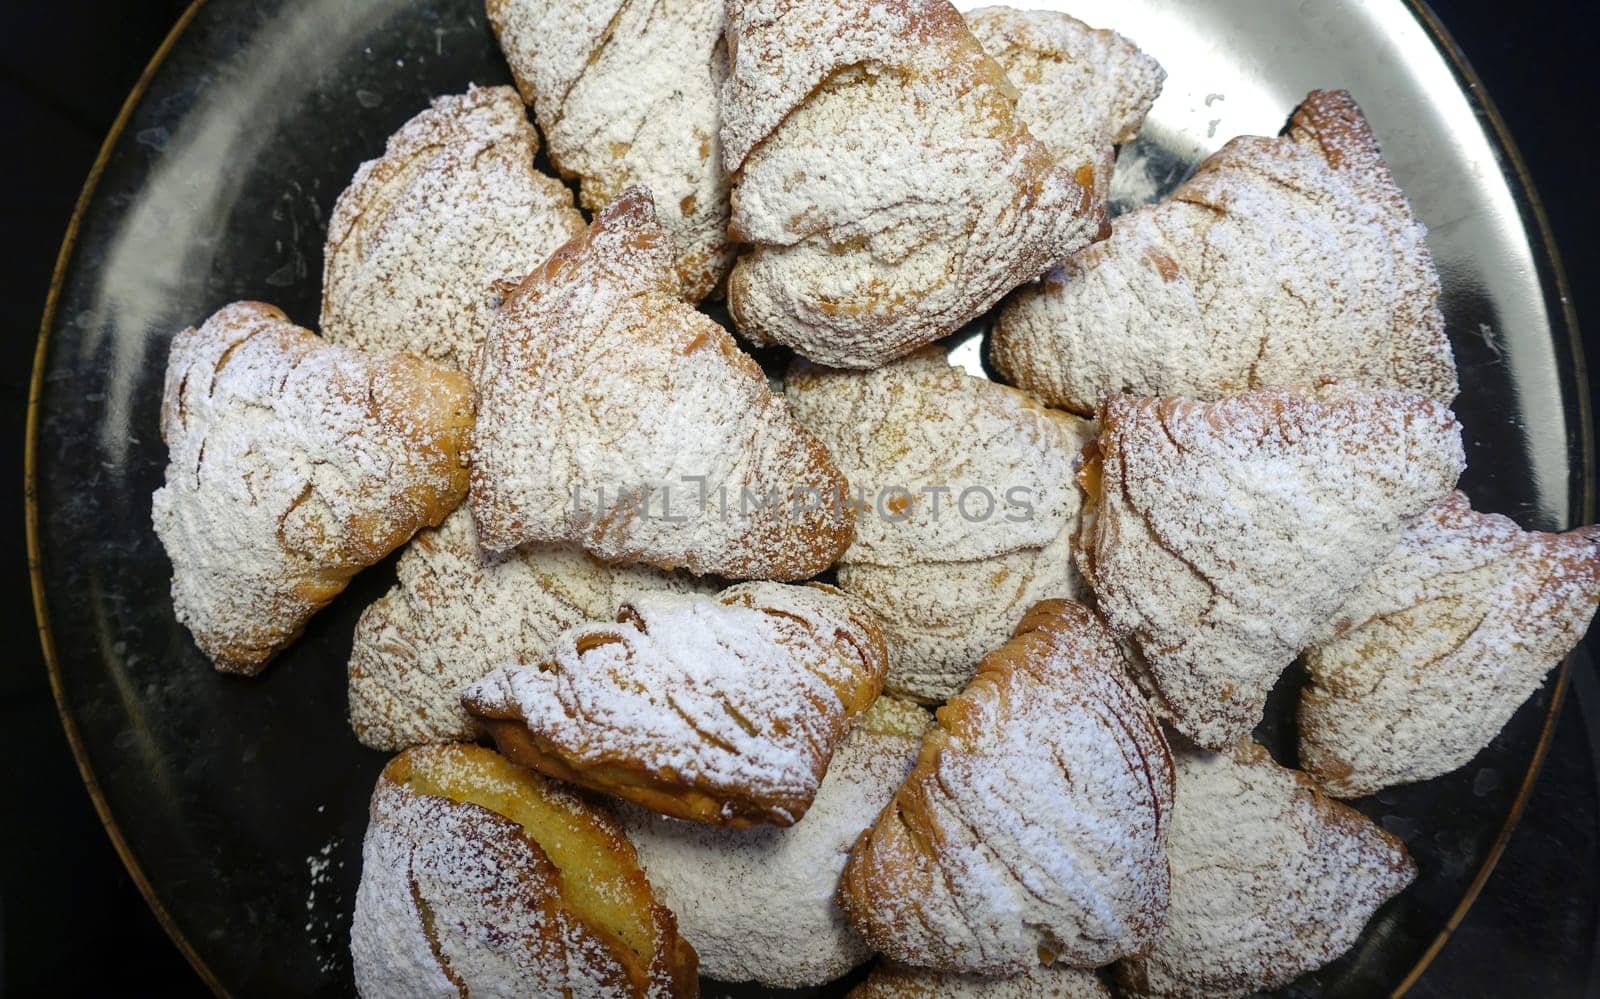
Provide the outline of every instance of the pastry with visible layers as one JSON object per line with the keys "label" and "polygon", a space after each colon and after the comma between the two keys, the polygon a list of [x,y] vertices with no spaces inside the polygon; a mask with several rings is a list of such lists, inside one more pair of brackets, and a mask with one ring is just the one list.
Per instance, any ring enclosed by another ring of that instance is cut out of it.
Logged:
{"label": "pastry with visible layers", "polygon": [[737,261],[729,281],[729,309],[739,330],[756,344],[782,344],[823,365],[859,368],[878,366],[959,329],[1011,290],[1101,235],[1104,212],[1028,131],[1016,112],[1017,91],[977,43],[954,7],[942,0],[728,0],[726,24],[731,71],[722,93],[722,152],[735,184],[729,233],[753,248]]}
{"label": "pastry with visible layers", "polygon": [[1187,752],[1177,756],[1177,794],[1167,846],[1172,868],[1171,904],[1165,928],[1150,953],[1118,963],[1114,974],[1123,994],[1141,997],[1238,997],[1274,990],[1334,959],[1352,946],[1376,910],[1415,879],[1416,868],[1400,841],[1360,813],[1328,797],[1305,775],[1277,766],[1262,748],[1245,741],[1227,753]]}
{"label": "pastry with visible layers", "polygon": [[671,239],[657,222],[649,192],[632,188],[601,212],[592,226],[525,279],[505,303],[474,367],[481,411],[474,435],[471,502],[481,545],[497,553],[530,542],[575,542],[606,562],[632,562],[740,579],[805,579],[826,569],[850,542],[852,526],[841,499],[845,484],[824,448],[795,421],[762,372],[721,326],[684,303],[677,294]]}
{"label": "pastry with visible layers", "polygon": [[727,72],[721,0],[487,0],[487,14],[523,97],[533,106],[556,169],[580,180],[583,207],[597,212],[632,184],[648,188],[656,199],[661,221],[677,245],[677,269],[685,297],[695,302],[707,296],[721,282],[733,260],[734,247],[728,236],[728,181],[722,166],[718,130],[718,93]]}
{"label": "pastry with visible layers", "polygon": [[1444,404],[1398,392],[1331,386],[1316,390],[1265,389],[1209,403],[1180,398],[1111,397],[1101,409],[1098,457],[1085,466],[1083,478],[1090,497],[1079,563],[1114,631],[1137,644],[1141,679],[1160,713],[1191,739],[1210,748],[1226,748],[1258,724],[1271,686],[1300,653],[1320,636],[1342,604],[1395,547],[1408,523],[1451,492],[1465,464],[1459,423]]}
{"label": "pastry with visible layers", "polygon": [[468,745],[417,747],[394,758],[383,771],[373,795],[350,939],[357,990],[370,999],[560,994],[571,999],[668,999],[698,995],[695,952],[678,934],[673,914],[656,900],[626,837],[612,818],[558,784],[509,763],[489,749]]}
{"label": "pastry with visible layers", "polygon": [[153,524],[173,566],[172,597],[177,617],[220,671],[253,675],[300,634],[311,616],[334,598],[357,572],[383,558],[420,528],[437,524],[462,501],[467,488],[466,449],[473,418],[472,390],[463,375],[407,355],[378,355],[328,344],[268,304],[242,301],[222,308],[200,327],[183,330],[170,344],[161,412],[161,434],[169,453],[164,485],[153,496]]}
{"label": "pastry with visible layers", "polygon": [[383,157],[364,163],[336,203],[330,222],[325,252],[321,329],[328,340],[375,351],[403,351],[465,369],[492,322],[500,295],[498,282],[519,280],[585,225],[564,185],[534,168],[538,138],[515,91],[508,87],[473,87],[465,94],[440,97],[388,139]]}
{"label": "pastry with visible layers", "polygon": [[849,999],[1110,999],[1111,993],[1092,971],[1060,964],[1038,965],[1016,975],[1000,978],[954,974],[907,967],[885,962],[874,968],[866,980],[849,993]]}
{"label": "pastry with visible layers", "polygon": [[855,717],[880,693],[887,661],[882,637],[869,609],[829,586],[747,583],[711,596],[658,593],[634,594],[617,610],[616,621],[566,631],[542,660],[530,666],[507,666],[466,690],[462,700],[508,757],[554,777],[610,793],[670,816],[721,825],[793,824],[806,814],[835,749]]}
{"label": "pastry with visible layers", "polygon": [[1580,641],[1600,601],[1600,526],[1558,534],[1524,531],[1506,517],[1472,512],[1467,497],[1457,492],[1411,525],[1395,549],[1338,612],[1332,638],[1310,649],[1303,659],[1311,677],[1298,706],[1299,764],[1335,796],[1352,797],[1445,774],[1467,763],[1494,738],[1555,665]]}
{"label": "pastry with visible layers", "polygon": [[786,395],[798,420],[826,446],[850,484],[852,500],[859,505],[855,540],[840,558],[839,587],[862,598],[880,615],[890,650],[889,691],[925,701],[943,701],[966,687],[983,655],[1005,643],[1026,610],[1047,597],[1081,597],[1083,589],[1071,555],[1082,498],[1074,480],[1078,457],[1094,430],[1086,421],[1044,409],[1013,389],[971,376],[949,364],[942,348],[933,345],[875,371],[861,372],[796,364],[786,381]]}
{"label": "pastry with visible layers", "polygon": [[801,988],[830,982],[869,958],[871,950],[844,918],[835,901],[839,878],[851,846],[892,796],[915,762],[923,733],[933,724],[931,714],[906,702],[880,696],[841,742],[805,818],[790,828],[725,829],[663,817],[635,806],[623,806],[621,820],[659,897],[676,914],[682,934],[699,952],[701,973],[725,982],[755,982],[778,988]]}
{"label": "pastry with visible layers", "polygon": [[1103,204],[1108,198],[1116,147],[1135,138],[1162,88],[1166,75],[1158,63],[1126,38],[1107,30],[1097,30],[1061,12],[996,6],[965,12],[966,23],[986,52],[996,60],[1019,92],[1015,113],[1057,161]]}
{"label": "pastry with visible layers", "polygon": [[397,585],[366,608],[357,624],[349,662],[349,720],[359,740],[372,748],[393,751],[420,744],[472,740],[479,728],[460,704],[460,692],[498,667],[510,663],[530,665],[568,628],[611,618],[625,593],[654,590],[685,592],[701,587],[689,577],[638,567],[604,565],[577,549],[551,545],[521,547],[503,555],[486,554],[479,548],[470,512],[463,506],[436,528],[422,530],[404,550],[397,565]]}
{"label": "pastry with visible layers", "polygon": [[1088,414],[1108,392],[1213,398],[1265,386],[1310,386],[1340,379],[1407,391],[1448,403],[1457,391],[1456,371],[1438,303],[1439,283],[1421,225],[1392,177],[1363,114],[1346,92],[1317,91],[1307,97],[1283,138],[1239,137],[1210,158],[1169,200],[1118,217],[1109,239],[1073,257],[1040,284],[1023,289],[1002,308],[991,338],[991,359],[1005,378],[1048,404]]}
{"label": "pastry with visible layers", "polygon": [[917,766],[868,832],[856,843],[843,875],[839,900],[849,919],[871,946],[897,962],[941,971],[1003,976],[1028,972],[1041,963],[1095,966],[1148,949],[1160,930],[1166,912],[1169,874],[1164,849],[1173,793],[1172,762],[1158,724],[1130,679],[1113,637],[1090,609],[1058,599],[1042,603],[1026,614],[1013,640],[984,659],[971,685],[937,712],[938,727],[925,736]]}

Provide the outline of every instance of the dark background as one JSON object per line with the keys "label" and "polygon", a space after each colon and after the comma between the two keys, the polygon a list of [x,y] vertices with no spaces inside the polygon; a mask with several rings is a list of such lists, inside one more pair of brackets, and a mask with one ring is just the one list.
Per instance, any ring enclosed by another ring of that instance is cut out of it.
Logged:
{"label": "dark background", "polygon": [[[202,995],[203,988],[154,920],[111,848],[79,779],[54,710],[35,633],[25,556],[21,469],[28,382],[40,317],[57,250],[79,189],[122,101],[185,4],[176,0],[129,0],[122,2],[0,0],[0,154],[5,157],[0,194],[0,232],[10,249],[0,285],[0,400],[3,404],[0,456],[12,486],[0,491],[0,601],[12,648],[0,669],[0,995]],[[1600,690],[1592,661],[1582,664],[1528,812],[1480,899],[1413,994],[1426,996],[1525,995],[1600,995],[1593,962],[1600,923],[1600,805],[1596,777]],[[1593,69],[1600,9],[1592,0],[1533,3],[1510,13],[1502,0],[1437,0],[1437,13],[1459,42],[1509,122],[1553,222],[1579,314],[1600,330],[1600,220],[1592,177],[1600,129]],[[1593,370],[1600,370],[1600,335],[1584,336]]]}

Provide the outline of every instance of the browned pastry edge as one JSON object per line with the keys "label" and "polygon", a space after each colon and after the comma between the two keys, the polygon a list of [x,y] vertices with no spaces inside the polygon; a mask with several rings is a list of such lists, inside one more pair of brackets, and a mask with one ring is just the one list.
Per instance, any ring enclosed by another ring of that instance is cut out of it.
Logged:
{"label": "browned pastry edge", "polygon": [[[345,351],[368,362],[367,408],[374,420],[387,413],[407,413],[434,408],[432,399],[454,399],[451,422],[434,428],[430,436],[406,419],[393,432],[408,434],[414,452],[448,468],[435,489],[416,489],[416,517],[398,519],[388,510],[371,511],[350,521],[346,548],[336,562],[323,553],[284,549],[298,563],[291,568],[292,588],[281,592],[283,597],[298,600],[287,631],[253,622],[231,623],[231,632],[223,634],[185,621],[197,645],[220,673],[258,676],[276,656],[300,638],[312,618],[342,592],[356,574],[384,558],[422,528],[436,526],[463,501],[468,489],[467,451],[477,403],[467,378],[449,366],[404,353],[374,353],[330,343],[292,320],[277,305],[243,299],[217,310],[203,323],[180,332],[171,342],[167,361],[169,381],[164,390],[159,419],[160,433],[170,452],[184,412],[184,400],[192,369],[176,384],[169,382],[174,355],[189,348],[189,341],[212,334],[210,324],[240,317],[281,324],[257,329],[228,346],[208,375],[217,380],[236,351],[257,336],[284,340],[303,352]],[[414,377],[384,381],[394,394],[379,396],[370,384],[382,364],[403,369]],[[284,525],[278,524],[280,544]]]}
{"label": "browned pastry edge", "polygon": [[[655,770],[638,758],[601,764],[577,761],[568,750],[530,730],[514,705],[497,706],[466,695],[461,702],[508,759],[559,780],[620,797],[670,817],[737,829],[763,825],[790,826],[802,820],[813,798],[796,794],[740,793],[719,789],[715,795],[687,784],[670,768]],[[853,686],[835,690],[844,719],[852,719],[871,706],[881,692],[888,654],[883,634],[869,610],[851,608],[851,619],[868,638],[867,648],[838,628],[827,639],[848,647],[867,666],[857,674],[861,682]],[[781,609],[757,606],[747,596],[739,605],[805,625],[813,633],[815,625]],[[619,623],[640,624],[631,606],[624,604],[616,616]],[[835,587],[822,583],[800,584],[851,600]],[[528,668],[550,668],[544,662]]]}
{"label": "browned pastry edge", "polygon": [[[444,757],[454,752],[469,769],[475,759],[487,767],[502,763],[493,751],[474,744],[457,744],[410,748],[391,759],[380,775],[377,794],[389,789],[404,794],[437,799],[474,818],[470,825],[475,834],[460,842],[464,850],[494,840],[517,843],[534,873],[517,878],[526,886],[525,900],[506,898],[506,904],[530,901],[545,907],[559,906],[565,919],[581,925],[584,939],[550,941],[558,947],[593,945],[603,951],[627,975],[627,986],[619,995],[641,997],[662,995],[658,988],[665,986],[667,995],[691,999],[699,994],[698,957],[692,946],[679,934],[675,915],[657,900],[630,841],[613,815],[604,808],[584,806],[583,817],[588,819],[587,837],[598,834],[606,851],[620,859],[626,890],[638,900],[649,899],[647,919],[654,937],[654,951],[647,961],[610,927],[600,925],[573,908],[566,899],[568,873],[557,866],[529,829],[514,818],[490,807],[427,788],[433,780],[413,767],[420,757]],[[468,988],[453,975],[438,946],[431,909],[412,885],[412,895],[422,917],[422,932],[426,935],[444,974],[467,996]],[[559,923],[551,922],[545,933],[559,932]],[[539,775],[529,773],[524,778],[543,782]],[[535,788],[534,796],[545,797]]]}
{"label": "browned pastry edge", "polygon": [[[762,519],[739,538],[740,558],[727,549],[708,560],[703,552],[687,551],[674,558],[648,557],[637,547],[619,547],[611,528],[633,516],[627,503],[619,502],[606,513],[581,524],[568,523],[532,539],[516,498],[495,481],[488,460],[473,464],[471,506],[484,549],[501,552],[529,540],[580,542],[594,557],[611,564],[645,563],[657,568],[740,579],[800,582],[828,569],[854,540],[855,522],[843,502],[850,489],[826,448],[784,410],[783,427],[804,454],[787,459],[786,468],[802,472],[802,480],[791,484],[783,509],[806,511],[801,520],[784,517]],[[713,349],[734,369],[726,377],[760,385],[763,396],[770,393],[765,373],[723,326],[680,300],[674,272],[638,273],[637,263],[665,252],[672,238],[658,222],[651,192],[637,186],[628,188],[594,217],[594,222],[516,284],[501,307],[501,322],[523,309],[541,309],[547,296],[558,300],[572,297],[571,271],[586,276],[590,285],[612,283],[631,298],[628,307],[653,316],[663,338],[677,333],[681,355]],[[481,347],[473,368],[482,400],[488,370],[497,363],[493,333]],[[813,489],[820,510],[800,503]],[[666,295],[673,296],[669,313],[662,304]],[[815,487],[806,483],[814,472]],[[474,447],[482,440],[475,430]]]}
{"label": "browned pastry edge", "polygon": [[[1109,630],[1096,611],[1072,600],[1057,598],[1040,601],[1023,616],[1009,642],[985,656],[971,685],[936,712],[937,724],[925,734],[917,762],[895,796],[853,846],[840,881],[837,903],[868,944],[888,957],[951,972],[1002,973],[1002,966],[971,965],[926,953],[911,955],[898,942],[894,925],[880,911],[884,889],[882,872],[893,872],[889,892],[916,896],[947,875],[937,864],[909,869],[899,855],[908,850],[929,859],[941,854],[947,834],[935,817],[932,796],[941,785],[941,756],[947,751],[960,752],[960,742],[977,741],[994,721],[995,704],[1003,708],[1012,700],[1014,678],[1025,677],[1032,683],[1060,683],[1062,679],[1049,672],[1044,661],[1069,648],[1083,655],[1109,655],[1120,659]],[[1129,740],[1136,746],[1144,741],[1160,753],[1124,761],[1150,785],[1155,834],[1164,839],[1170,818],[1174,773],[1173,758],[1154,716],[1145,710],[1142,717],[1150,738]],[[1151,923],[1136,954],[1149,948],[1165,911],[1145,912]],[[1120,674],[1108,674],[1109,682],[1125,690],[1130,700],[1144,706],[1135,688]],[[1062,957],[1041,943],[1037,960],[1049,965]],[[1116,718],[1117,724],[1132,736],[1135,720]],[[1162,904],[1164,911],[1166,887],[1163,879]]]}

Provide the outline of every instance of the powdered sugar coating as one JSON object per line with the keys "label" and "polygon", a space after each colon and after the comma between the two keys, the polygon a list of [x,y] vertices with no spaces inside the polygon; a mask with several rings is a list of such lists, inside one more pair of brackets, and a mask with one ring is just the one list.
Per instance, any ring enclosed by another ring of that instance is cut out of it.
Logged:
{"label": "powdered sugar coating", "polygon": [[997,978],[944,973],[883,963],[876,967],[868,978],[848,994],[850,999],[1110,999],[1111,993],[1092,971],[1058,964],[1036,966],[1012,976]]}
{"label": "powdered sugar coating", "polygon": [[847,923],[835,900],[839,877],[853,843],[893,795],[916,759],[919,741],[904,736],[875,734],[858,725],[841,742],[805,818],[790,828],[723,829],[664,817],[627,805],[621,819],[660,898],[677,916],[682,934],[697,949],[702,974],[725,982],[756,982],[783,989],[815,986],[833,980],[869,957],[872,951]]}
{"label": "powdered sugar coating", "polygon": [[254,673],[298,635],[312,615],[340,592],[356,572],[380,559],[422,527],[439,522],[464,497],[467,481],[464,453],[473,413],[470,387],[458,373],[403,355],[381,356],[329,345],[267,304],[243,301],[222,308],[201,326],[176,334],[167,359],[160,430],[169,452],[164,484],[153,496],[153,525],[173,565],[172,599],[177,617],[221,671]]}
{"label": "powdered sugar coating", "polygon": [[840,559],[838,585],[866,600],[883,619],[891,653],[889,690],[922,700],[941,701],[965,688],[982,656],[1005,642],[1025,610],[1047,597],[1077,597],[1083,589],[1071,555],[1082,497],[1075,481],[1079,453],[1093,433],[1088,422],[1043,409],[1020,393],[953,368],[940,347],[928,347],[871,372],[823,369],[800,363],[789,374],[785,391],[795,415],[828,448],[864,510],[859,514],[855,541]]}
{"label": "powdered sugar coating", "polygon": [[968,562],[930,562],[901,566],[845,564],[836,569],[839,588],[862,599],[878,613],[889,648],[889,668],[885,689],[892,693],[931,703],[944,701],[960,692],[972,678],[982,657],[1002,645],[1026,610],[1046,598],[1081,598],[1089,593],[1073,562],[1077,524],[1074,520],[1047,545]]}
{"label": "powdered sugar coating", "polygon": [[563,635],[538,665],[502,668],[467,690],[462,699],[471,712],[487,722],[502,751],[521,764],[684,818],[727,825],[792,824],[806,814],[835,748],[853,720],[881,691],[886,655],[870,611],[831,587],[749,583],[729,588],[717,597],[662,593],[633,593],[618,611],[616,623],[576,628]]}
{"label": "powdered sugar coating", "polygon": [[[873,371],[832,370],[801,363],[790,370],[784,392],[795,417],[826,447],[857,498],[869,507],[858,515],[854,541],[841,557],[841,562],[894,565],[973,560],[1048,544],[1072,518],[1079,499],[1073,479],[1074,451],[1050,413],[1016,390],[969,375],[949,364],[943,350],[935,345]],[[988,516],[975,491],[967,515],[958,504],[968,489],[988,492],[995,508]]]}
{"label": "powdered sugar coating", "polygon": [[1361,111],[1347,93],[1319,91],[1308,96],[1284,138],[1239,137],[1211,158],[1169,200],[1119,217],[1109,237],[1009,300],[994,326],[990,356],[1006,378],[1049,404],[1089,413],[1108,392],[1212,398],[1266,385],[1310,385],[1341,379],[1415,392],[1448,404],[1457,391],[1453,357],[1438,306],[1439,285],[1422,226],[1395,183]]}
{"label": "powdered sugar coating", "polygon": [[737,262],[729,282],[729,309],[739,330],[756,343],[782,343],[818,363],[842,367],[874,367],[956,330],[1018,285],[1098,236],[1102,211],[1014,117],[1015,91],[945,0],[729,0],[727,34],[732,68],[721,99],[724,163],[736,173],[730,234],[755,246]]}
{"label": "powdered sugar coating", "polygon": [[[418,767],[466,767],[469,780],[493,783],[493,776],[473,766],[461,747],[429,747],[392,762],[374,789],[351,935],[351,952],[358,993],[371,999],[458,999],[463,996],[563,995],[575,999],[664,999],[673,994],[666,974],[657,973],[640,989],[615,949],[622,946],[585,922],[564,903],[563,875],[517,822],[481,806],[417,791],[395,776],[397,765],[415,760]],[[608,837],[622,851],[627,843],[609,818],[556,785],[545,783],[540,793],[571,815],[571,835]],[[653,917],[658,938],[674,936],[670,913],[657,907]],[[635,888],[649,905],[648,888],[634,867]],[[491,789],[514,796],[523,789],[508,786]]]}
{"label": "powdered sugar coating", "polygon": [[1492,740],[1515,712],[1537,689],[1550,669],[1580,641],[1600,601],[1600,526],[1559,534],[1524,532],[1506,517],[1472,512],[1468,499],[1458,492],[1429,511],[1407,530],[1397,547],[1339,610],[1332,629],[1337,636],[1309,650],[1304,659],[1312,680],[1302,693],[1298,716],[1301,766],[1333,793],[1345,798],[1372,793],[1390,785],[1428,779],[1462,767]]}
{"label": "powdered sugar coating", "polygon": [[1337,957],[1352,945],[1377,908],[1415,879],[1416,868],[1399,841],[1357,812],[1325,796],[1307,777],[1276,765],[1261,748],[1245,742],[1230,753],[1187,752],[1177,755],[1177,793],[1166,850],[1172,866],[1172,895],[1166,926],[1150,954],[1117,965],[1117,982],[1128,995],[1158,997],[1233,997],[1275,989]]}
{"label": "powdered sugar coating", "polygon": [[377,351],[405,351],[465,369],[492,321],[499,298],[496,282],[519,280],[584,226],[564,185],[533,167],[539,141],[515,92],[509,87],[472,87],[466,94],[440,97],[388,139],[383,157],[363,164],[337,202],[330,222],[325,254],[321,327],[328,340]]}
{"label": "powdered sugar coating", "polygon": [[686,297],[695,302],[713,292],[732,263],[734,248],[728,237],[728,181],[722,165],[718,125],[718,93],[727,72],[722,0],[489,0],[487,12],[522,94],[534,108],[556,168],[581,180],[583,205],[596,212],[631,185],[645,186],[654,194],[662,222],[679,247],[677,267]]}
{"label": "powdered sugar coating", "polygon": [[474,380],[480,394],[480,418],[475,430],[471,503],[482,545],[495,552],[530,542],[575,542],[607,562],[637,562],[735,578],[804,579],[825,569],[848,544],[852,526],[838,498],[845,485],[825,450],[794,420],[761,371],[721,326],[684,304],[677,294],[670,240],[656,221],[648,193],[633,188],[604,210],[585,234],[560,250],[507,300],[477,362]]}
{"label": "powdered sugar coating", "polygon": [[697,588],[690,578],[641,567],[609,567],[578,550],[557,546],[528,546],[500,556],[484,553],[478,545],[470,513],[464,506],[450,515],[438,528],[421,531],[403,552],[397,566],[397,585],[365,609],[356,628],[349,665],[349,718],[359,740],[372,748],[394,751],[412,745],[473,739],[479,730],[460,703],[461,690],[505,664],[531,665],[568,628],[611,618],[625,593],[657,589],[678,592]]}
{"label": "powdered sugar coating", "polygon": [[1394,547],[1407,523],[1451,491],[1464,467],[1460,425],[1444,405],[1408,394],[1339,385],[1311,391],[1267,389],[1210,402],[1113,396],[1101,409],[1100,465],[1087,471],[1100,495],[1079,561],[1113,630],[1138,644],[1157,709],[1187,736],[1208,747],[1227,747],[1259,722],[1269,689],[1296,656],[1315,640],[1340,606]]}
{"label": "powdered sugar coating", "polygon": [[1108,30],[1096,30],[1063,12],[996,6],[965,12],[966,23],[986,52],[996,60],[1019,91],[1016,114],[1053,157],[1102,203],[1108,199],[1116,146],[1134,139],[1161,90],[1166,74],[1159,64],[1126,38]]}
{"label": "powdered sugar coating", "polygon": [[854,851],[845,870],[840,898],[848,917],[872,946],[896,961],[946,971],[1008,976],[1054,960],[1073,965],[1097,965],[1146,949],[1159,931],[1167,903],[1168,870],[1163,851],[1172,796],[1171,761],[1158,725],[1131,682],[1110,634],[1087,608],[1065,601],[1047,601],[1030,611],[1010,643],[985,658],[972,685],[938,711],[939,727],[925,737],[918,766]]}

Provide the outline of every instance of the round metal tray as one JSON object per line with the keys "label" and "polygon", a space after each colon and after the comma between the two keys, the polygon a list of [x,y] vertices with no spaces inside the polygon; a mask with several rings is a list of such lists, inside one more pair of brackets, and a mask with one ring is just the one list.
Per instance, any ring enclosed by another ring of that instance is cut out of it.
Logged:
{"label": "round metal tray", "polygon": [[[259,680],[216,675],[172,616],[168,563],[151,529],[149,501],[166,461],[156,422],[167,343],[173,333],[236,298],[272,300],[303,325],[316,323],[325,219],[354,169],[433,96],[509,79],[475,0],[214,0],[189,8],[131,95],[96,164],[63,246],[41,334],[30,411],[28,467],[30,554],[42,637],[59,705],[86,782],[118,850],[174,940],[219,993],[345,995],[353,990],[346,944],[368,797],[383,757],[358,745],[345,723],[345,664],[356,616],[393,581],[390,564],[364,573]],[[1479,508],[1509,514],[1528,527],[1559,528],[1594,514],[1586,379],[1557,261],[1536,201],[1497,117],[1444,33],[1420,3],[1380,0],[1289,4],[1250,0],[1079,0],[1063,5],[1085,20],[1129,34],[1171,74],[1141,139],[1119,164],[1119,205],[1169,189],[1233,134],[1274,134],[1309,89],[1346,86],[1367,110],[1395,172],[1430,229],[1463,386],[1459,402],[1471,465],[1463,484]],[[1291,993],[1364,995],[1405,986],[1420,973],[1476,894],[1509,833],[1539,762],[1564,687],[1564,673],[1537,695],[1478,759],[1457,774],[1358,803],[1410,846],[1422,870],[1418,883],[1381,911],[1352,953],[1291,988]],[[1291,756],[1292,680],[1278,693],[1260,738]],[[708,983],[707,995],[762,994]],[[954,355],[976,365],[970,338]]]}

